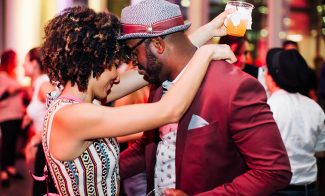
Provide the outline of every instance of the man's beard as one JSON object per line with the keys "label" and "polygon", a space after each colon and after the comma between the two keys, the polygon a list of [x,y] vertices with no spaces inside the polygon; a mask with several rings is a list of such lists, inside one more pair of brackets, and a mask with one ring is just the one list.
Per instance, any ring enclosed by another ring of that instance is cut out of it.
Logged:
{"label": "man's beard", "polygon": [[150,50],[149,47],[146,49],[146,53],[147,63],[146,68],[145,68],[140,65],[139,64],[139,69],[145,70],[147,74],[144,77],[145,80],[152,84],[159,85],[164,81],[160,81],[159,74],[161,73],[163,66],[163,64],[158,61],[158,60]]}

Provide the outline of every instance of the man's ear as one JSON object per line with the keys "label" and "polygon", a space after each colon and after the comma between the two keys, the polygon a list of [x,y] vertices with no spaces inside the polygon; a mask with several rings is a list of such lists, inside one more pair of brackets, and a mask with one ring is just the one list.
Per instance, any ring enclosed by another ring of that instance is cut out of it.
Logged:
{"label": "man's ear", "polygon": [[165,50],[165,44],[164,40],[160,37],[155,37],[157,38],[151,38],[151,42],[153,46],[156,50],[158,54],[162,54]]}

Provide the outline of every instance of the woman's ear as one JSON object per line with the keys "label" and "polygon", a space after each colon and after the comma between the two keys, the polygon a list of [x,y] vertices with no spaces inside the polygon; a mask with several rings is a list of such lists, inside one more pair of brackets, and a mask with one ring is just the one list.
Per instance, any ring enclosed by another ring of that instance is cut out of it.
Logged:
{"label": "woman's ear", "polygon": [[164,40],[160,37],[155,37],[157,38],[151,38],[151,40],[150,40],[153,46],[157,52],[158,54],[162,54],[165,50],[165,44]]}

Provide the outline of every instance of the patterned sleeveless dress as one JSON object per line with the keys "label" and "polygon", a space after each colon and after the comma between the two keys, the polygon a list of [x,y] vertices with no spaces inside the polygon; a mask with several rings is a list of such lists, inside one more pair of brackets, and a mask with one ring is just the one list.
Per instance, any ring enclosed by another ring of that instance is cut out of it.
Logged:
{"label": "patterned sleeveless dress", "polygon": [[53,101],[48,110],[45,117],[42,139],[43,146],[47,161],[48,166],[57,189],[60,195],[105,195],[113,196],[119,194],[119,171],[118,167],[119,153],[119,149],[116,140],[112,138],[104,139],[99,139],[93,140],[89,146],[80,156],[73,160],[69,161],[59,161],[52,156],[49,151],[49,143],[53,118],[56,112],[61,108],[67,105],[77,103],[75,100],[66,98],[58,98],[57,100]]}

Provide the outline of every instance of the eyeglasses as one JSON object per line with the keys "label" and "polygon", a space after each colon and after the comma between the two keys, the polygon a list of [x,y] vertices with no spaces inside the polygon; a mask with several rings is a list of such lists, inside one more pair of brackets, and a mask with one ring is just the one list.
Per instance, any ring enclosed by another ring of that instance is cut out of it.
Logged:
{"label": "eyeglasses", "polygon": [[[135,55],[135,54],[134,50],[138,47],[145,41],[148,39],[153,39],[151,38],[142,38],[141,40],[137,42],[134,46],[130,47],[125,44],[124,43],[125,48],[124,46],[122,50],[124,50],[125,56],[127,59],[131,59],[131,56],[134,55]],[[161,39],[165,39],[167,37],[165,36],[160,36]]]}
{"label": "eyeglasses", "polygon": [[131,46],[130,51],[133,51],[134,50],[142,44],[147,38],[144,38],[142,39],[138,42],[132,47]]}
{"label": "eyeglasses", "polygon": [[[130,51],[131,51],[135,50],[137,47],[141,45],[144,41],[148,39],[149,38],[143,38],[132,47],[128,49],[130,49]],[[160,36],[161,39],[165,39],[167,35],[163,35],[165,36]]]}
{"label": "eyeglasses", "polygon": [[141,40],[137,42],[134,46],[130,47],[124,42],[121,43],[124,43],[120,45],[122,46],[121,49],[121,53],[125,55],[124,56],[127,60],[131,60],[132,59],[131,57],[135,55],[134,50],[142,44],[147,38],[142,38]]}

